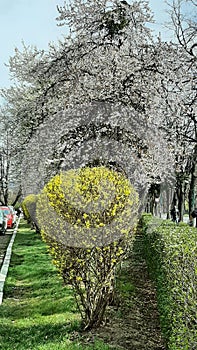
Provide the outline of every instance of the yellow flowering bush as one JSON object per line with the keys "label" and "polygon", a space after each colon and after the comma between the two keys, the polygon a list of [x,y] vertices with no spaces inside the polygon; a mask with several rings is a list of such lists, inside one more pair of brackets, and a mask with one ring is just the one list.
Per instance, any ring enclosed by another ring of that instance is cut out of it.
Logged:
{"label": "yellow flowering bush", "polygon": [[37,203],[37,215],[43,239],[48,245],[55,264],[58,268],[65,282],[73,286],[77,302],[86,328],[90,328],[99,324],[103,318],[104,312],[113,292],[115,268],[124,255],[130,234],[136,223],[138,211],[138,195],[126,177],[121,173],[103,166],[91,168],[87,167],[67,171],[55,176],[44,188]]}
{"label": "yellow flowering bush", "polygon": [[35,195],[31,194],[26,197],[25,198],[21,204],[22,209],[23,211],[24,217],[30,224],[31,220],[31,219],[29,211],[28,211],[26,203],[27,203],[30,198],[31,201],[32,196],[33,196]]}
{"label": "yellow flowering bush", "polygon": [[26,196],[22,203],[22,207],[25,219],[30,223],[32,223],[33,227],[35,227],[36,231],[39,232],[39,228],[36,216],[36,205],[38,198],[38,196],[34,194],[29,194],[31,195]]}

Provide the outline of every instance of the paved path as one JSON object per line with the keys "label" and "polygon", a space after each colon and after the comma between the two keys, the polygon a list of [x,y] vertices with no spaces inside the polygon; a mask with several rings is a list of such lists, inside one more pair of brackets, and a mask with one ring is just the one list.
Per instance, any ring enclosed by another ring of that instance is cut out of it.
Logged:
{"label": "paved path", "polygon": [[7,275],[9,267],[11,256],[12,251],[12,247],[18,228],[18,226],[20,222],[20,217],[19,217],[15,227],[9,235],[10,230],[9,232],[8,230],[6,234],[3,238],[2,243],[2,247],[0,252],[1,258],[0,278],[0,305],[2,304],[3,298],[3,293],[4,285]]}
{"label": "paved path", "polygon": [[7,230],[5,235],[1,235],[0,238],[0,270],[2,266],[2,265],[6,252],[7,248],[11,238],[12,234],[13,234],[13,230]]}

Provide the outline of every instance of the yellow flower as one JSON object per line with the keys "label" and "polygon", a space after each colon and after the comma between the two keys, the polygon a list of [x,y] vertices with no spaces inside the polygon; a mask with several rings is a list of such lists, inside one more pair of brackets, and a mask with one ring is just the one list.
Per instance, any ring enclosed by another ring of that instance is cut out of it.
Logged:
{"label": "yellow flower", "polygon": [[90,228],[90,221],[88,219],[85,223],[85,226],[88,228]]}
{"label": "yellow flower", "polygon": [[77,281],[82,281],[82,277],[78,276],[76,278]]}

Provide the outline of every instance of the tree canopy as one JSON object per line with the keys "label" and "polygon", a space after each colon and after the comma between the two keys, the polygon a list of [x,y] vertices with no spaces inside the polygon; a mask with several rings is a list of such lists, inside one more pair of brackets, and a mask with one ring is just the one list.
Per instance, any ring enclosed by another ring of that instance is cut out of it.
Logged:
{"label": "tree canopy", "polygon": [[[136,174],[132,179],[136,184],[138,178],[141,185],[147,184],[147,189],[154,183],[160,183],[166,180],[172,184],[173,173],[178,182],[186,172],[189,178],[194,169],[196,153],[196,117],[195,113],[196,99],[195,78],[196,62],[194,37],[195,33],[195,22],[191,17],[183,18],[182,9],[183,2],[179,0],[173,1],[170,8],[172,24],[177,38],[175,42],[162,42],[159,38],[155,39],[148,25],[154,20],[147,1],[90,1],[74,0],[57,7],[59,14],[57,19],[59,26],[68,25],[71,33],[56,44],[49,44],[48,52],[24,45],[23,51],[15,50],[15,55],[9,60],[9,70],[16,84],[1,91],[7,102],[1,113],[11,119],[14,126],[13,142],[17,154],[24,159],[22,170],[26,175],[22,180],[24,194],[38,192],[50,178],[66,164],[82,166],[84,162],[94,161],[94,158],[118,162],[126,170],[136,168]],[[98,158],[95,154],[99,143],[101,150]],[[188,1],[190,5],[196,7],[194,1]],[[36,173],[37,184],[33,185]],[[114,152],[107,152],[107,149],[114,149]],[[121,151],[117,154],[119,146]],[[82,162],[78,161],[81,156]]]}

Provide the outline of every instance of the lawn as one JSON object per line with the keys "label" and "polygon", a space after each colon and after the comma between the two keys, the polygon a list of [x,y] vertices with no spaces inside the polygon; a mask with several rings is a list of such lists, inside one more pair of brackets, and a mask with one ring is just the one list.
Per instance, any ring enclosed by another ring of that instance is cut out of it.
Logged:
{"label": "lawn", "polygon": [[79,334],[80,324],[80,316],[77,310],[72,290],[69,286],[63,286],[61,278],[57,274],[55,267],[53,266],[45,245],[41,240],[40,235],[30,230],[29,226],[23,221],[22,221],[14,243],[11,262],[5,286],[3,303],[0,307],[0,349],[9,350],[108,350],[109,346],[98,340],[89,345],[83,345],[80,340]]}
{"label": "lawn", "polygon": [[72,289],[68,286],[64,286],[56,270],[47,251],[46,245],[42,241],[40,235],[33,230],[22,219],[13,247],[11,262],[5,286],[3,303],[0,307],[0,349],[7,350],[128,350],[132,349],[139,350],[165,350],[161,336],[154,289],[148,276],[144,259],[141,254],[142,236],[137,234],[134,244],[129,256],[122,264],[122,271],[117,275],[116,286],[115,303],[109,306],[107,310],[104,324],[97,329],[87,332],[81,332],[81,319],[76,306]]}

